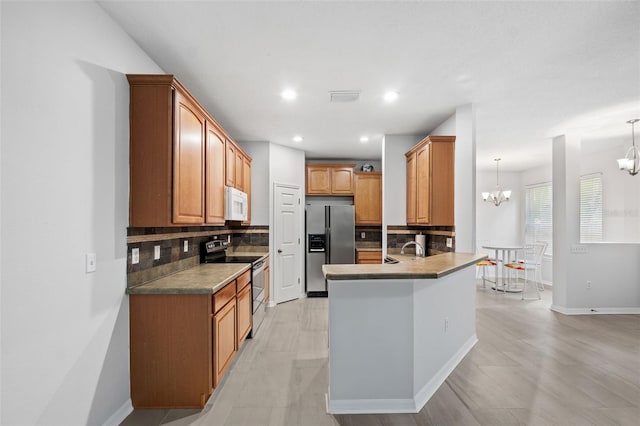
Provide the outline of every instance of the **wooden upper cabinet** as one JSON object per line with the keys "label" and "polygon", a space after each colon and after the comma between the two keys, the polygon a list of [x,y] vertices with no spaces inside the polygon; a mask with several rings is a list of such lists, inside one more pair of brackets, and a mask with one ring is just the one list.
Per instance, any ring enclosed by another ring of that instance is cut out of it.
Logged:
{"label": "wooden upper cabinet", "polygon": [[171,226],[185,224],[200,224],[204,222],[205,148],[205,131],[206,113],[184,87],[171,75],[127,75],[130,85],[130,227]]}
{"label": "wooden upper cabinet", "polygon": [[406,214],[407,224],[418,224],[446,226],[454,226],[454,175],[455,153],[455,136],[429,136],[422,141],[405,154],[407,162],[407,210]]}
{"label": "wooden upper cabinet", "polygon": [[251,223],[251,205],[252,207],[251,198],[251,159],[247,157],[243,157],[243,186],[244,190],[247,194],[248,203],[247,212],[247,220],[241,223],[247,225]]}
{"label": "wooden upper cabinet", "polygon": [[173,197],[173,223],[193,223],[198,224],[204,222],[204,153],[205,117],[198,107],[178,90],[174,91],[174,132]]}
{"label": "wooden upper cabinet", "polygon": [[205,219],[206,224],[224,225],[225,221],[225,153],[225,139],[221,132],[211,123],[207,122],[206,145],[205,162],[206,166],[205,181],[205,209],[206,215]]}
{"label": "wooden upper cabinet", "polygon": [[334,195],[354,195],[353,176],[353,169],[355,165],[352,166],[342,167],[335,167],[331,168],[331,193]]}
{"label": "wooden upper cabinet", "polygon": [[353,176],[355,164],[338,164],[308,163],[305,165],[306,171],[306,195],[354,195]]}
{"label": "wooden upper cabinet", "polygon": [[244,171],[243,173],[244,165],[244,156],[236,146],[235,169],[235,187],[241,191],[245,192],[244,177]]}
{"label": "wooden upper cabinet", "polygon": [[354,172],[354,185],[355,225],[382,225],[382,172]]}
{"label": "wooden upper cabinet", "polygon": [[225,159],[226,175],[225,186],[236,187],[236,155],[237,147],[231,140],[227,139],[226,144],[226,154]]}

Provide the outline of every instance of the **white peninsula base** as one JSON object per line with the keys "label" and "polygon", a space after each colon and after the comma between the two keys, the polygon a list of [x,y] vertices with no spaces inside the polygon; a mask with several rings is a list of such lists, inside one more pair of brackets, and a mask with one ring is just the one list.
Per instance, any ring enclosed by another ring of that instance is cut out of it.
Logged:
{"label": "white peninsula base", "polygon": [[475,306],[475,270],[473,264],[439,278],[401,279],[328,279],[329,311],[329,379],[328,412],[334,414],[379,413],[418,413],[477,341]]}

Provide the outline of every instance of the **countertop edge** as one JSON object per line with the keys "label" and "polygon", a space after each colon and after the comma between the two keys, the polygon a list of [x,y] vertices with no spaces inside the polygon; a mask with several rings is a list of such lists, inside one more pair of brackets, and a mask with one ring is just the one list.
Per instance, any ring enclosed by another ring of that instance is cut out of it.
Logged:
{"label": "countertop edge", "polygon": [[[447,256],[449,253],[426,257],[423,261],[427,261],[424,272],[418,271],[395,271],[391,268],[397,269],[409,263],[401,260],[398,264],[392,265],[350,265],[356,269],[353,273],[347,272],[332,273],[326,271],[325,266],[332,266],[324,264],[323,269],[324,275],[327,280],[337,281],[350,280],[374,280],[397,279],[437,279],[453,273],[476,263],[487,258],[487,255],[481,254],[463,253],[470,256],[468,260],[462,261],[456,261],[456,264],[439,270],[428,270],[428,259],[438,256]],[[363,266],[374,266],[378,268],[381,266],[389,266],[391,270],[381,271],[368,271],[364,270]]]}

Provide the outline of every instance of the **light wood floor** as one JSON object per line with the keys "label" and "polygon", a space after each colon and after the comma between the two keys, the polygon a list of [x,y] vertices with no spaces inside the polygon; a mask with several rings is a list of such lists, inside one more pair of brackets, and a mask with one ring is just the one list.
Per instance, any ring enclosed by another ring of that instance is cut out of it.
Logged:
{"label": "light wood floor", "polygon": [[640,316],[620,315],[565,316],[550,311],[551,291],[544,291],[542,301],[521,301],[519,294],[496,295],[490,289],[477,290],[477,330],[479,341],[419,414],[393,415],[328,415],[325,411],[325,394],[328,385],[327,340],[327,299],[303,299],[279,305],[271,311],[255,340],[247,342],[221,389],[215,393],[203,410],[136,410],[121,424],[126,426],[187,425],[244,425],[253,426],[284,425],[307,426],[339,425],[343,426],[490,425],[640,425]]}

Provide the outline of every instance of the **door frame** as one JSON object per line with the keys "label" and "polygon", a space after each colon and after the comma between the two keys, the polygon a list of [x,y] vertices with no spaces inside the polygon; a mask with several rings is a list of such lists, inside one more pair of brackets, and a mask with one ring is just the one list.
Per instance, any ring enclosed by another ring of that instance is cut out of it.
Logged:
{"label": "door frame", "polygon": [[304,270],[304,249],[305,245],[304,236],[304,209],[302,208],[305,204],[305,195],[300,185],[292,184],[288,183],[274,182],[272,188],[271,205],[272,205],[270,221],[274,231],[269,233],[275,237],[270,238],[270,259],[273,259],[270,263],[270,284],[273,294],[270,298],[268,306],[271,307],[276,306],[277,292],[279,289],[275,282],[276,270],[278,267],[275,245],[276,226],[277,204],[277,189],[280,188],[298,189],[300,195],[298,209],[298,233],[300,240],[298,251],[299,260],[298,265],[298,273],[300,277],[300,285],[298,298],[303,298],[307,296],[305,291],[306,285]]}

